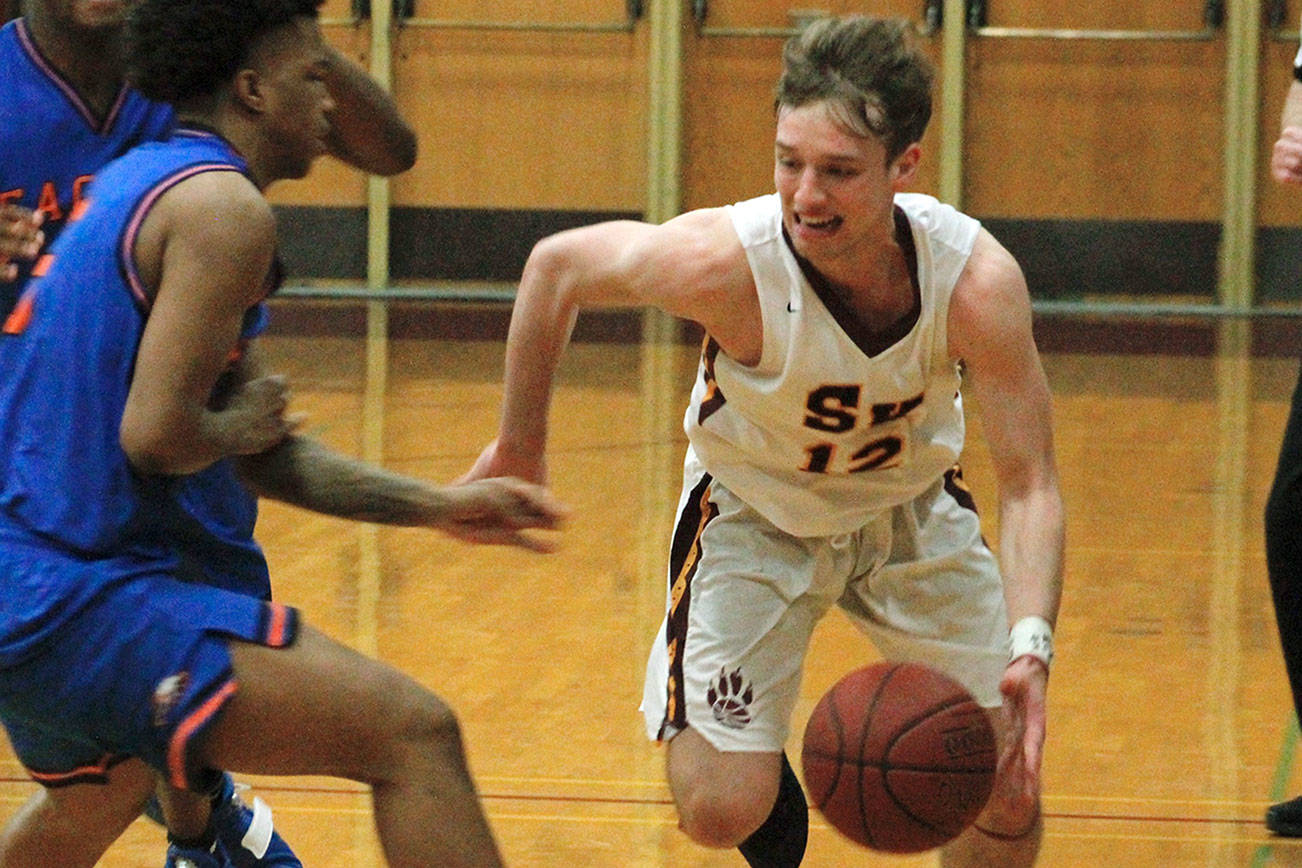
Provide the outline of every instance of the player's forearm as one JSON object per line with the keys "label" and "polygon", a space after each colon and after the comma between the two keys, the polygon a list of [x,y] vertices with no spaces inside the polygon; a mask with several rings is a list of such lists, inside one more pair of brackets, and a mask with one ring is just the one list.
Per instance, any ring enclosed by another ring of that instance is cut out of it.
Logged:
{"label": "player's forearm", "polygon": [[235,434],[243,420],[233,420],[230,413],[197,408],[191,413],[182,413],[151,419],[129,409],[124,415],[120,431],[120,442],[133,468],[144,475],[185,475],[199,472],[219,460],[238,453]]}
{"label": "player's forearm", "polygon": [[335,156],[364,171],[385,176],[394,175],[407,170],[416,162],[417,140],[415,133],[401,116],[391,95],[360,67],[332,48],[326,84],[337,107],[331,115],[331,150]]}
{"label": "player's forearm", "polygon": [[1000,558],[1010,625],[1027,616],[1041,616],[1052,624],[1056,621],[1061,595],[1065,531],[1063,504],[1056,486],[1044,485],[1031,490],[1023,495],[1001,500],[1000,517]]}
{"label": "player's forearm", "polygon": [[498,441],[500,449],[507,454],[531,460],[541,460],[545,451],[548,426],[548,414],[556,370],[570,338],[578,309],[562,286],[566,278],[557,265],[535,251],[525,269],[512,317],[507,343],[502,418]]}
{"label": "player's forearm", "polygon": [[448,502],[440,487],[413,478],[395,474],[370,464],[341,455],[308,438],[292,435],[266,452],[237,459],[241,477],[259,495],[323,514],[354,520],[401,526],[430,526],[445,514]]}
{"label": "player's forearm", "polygon": [[1302,128],[1302,83],[1295,80],[1291,84],[1286,96],[1281,116],[1281,130],[1291,127]]}

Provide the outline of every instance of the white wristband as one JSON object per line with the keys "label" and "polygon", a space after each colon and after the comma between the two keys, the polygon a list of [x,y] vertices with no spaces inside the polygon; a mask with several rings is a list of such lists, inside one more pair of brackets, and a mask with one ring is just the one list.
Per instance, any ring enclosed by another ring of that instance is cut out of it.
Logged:
{"label": "white wristband", "polygon": [[1031,656],[1041,661],[1048,669],[1054,656],[1052,628],[1047,620],[1038,616],[1026,616],[1014,624],[1009,633],[1008,643],[1010,663],[1020,657]]}

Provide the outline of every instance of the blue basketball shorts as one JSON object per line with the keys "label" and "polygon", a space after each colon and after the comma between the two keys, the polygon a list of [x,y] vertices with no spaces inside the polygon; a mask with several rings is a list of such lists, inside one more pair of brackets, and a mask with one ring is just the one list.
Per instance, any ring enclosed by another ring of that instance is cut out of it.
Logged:
{"label": "blue basketball shorts", "polygon": [[[293,643],[298,625],[297,610],[217,588],[179,581],[166,572],[136,572],[105,588],[29,655],[0,671],[0,716],[16,754],[34,780],[48,787],[106,781],[108,769],[130,756],[142,759],[178,788],[206,791],[214,772],[202,767],[196,756],[198,742],[237,689],[228,647],[232,639],[283,648]],[[87,563],[69,563],[67,568],[85,573]],[[113,569],[111,562],[96,562],[89,569]]]}

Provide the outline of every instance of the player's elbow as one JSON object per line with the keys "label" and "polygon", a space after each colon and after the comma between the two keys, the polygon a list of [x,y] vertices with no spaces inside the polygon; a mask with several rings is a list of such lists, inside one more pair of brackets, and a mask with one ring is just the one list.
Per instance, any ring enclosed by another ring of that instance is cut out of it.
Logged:
{"label": "player's elbow", "polygon": [[145,422],[125,415],[119,430],[120,444],[132,468],[142,475],[179,475],[196,472],[212,462],[196,454],[192,439],[174,437],[162,426]]}
{"label": "player's elbow", "polygon": [[576,239],[569,231],[541,239],[534,245],[526,262],[521,281],[521,291],[531,293],[536,297],[541,293],[548,297],[549,306],[568,310],[581,302],[579,288],[584,280],[582,261],[576,245]]}

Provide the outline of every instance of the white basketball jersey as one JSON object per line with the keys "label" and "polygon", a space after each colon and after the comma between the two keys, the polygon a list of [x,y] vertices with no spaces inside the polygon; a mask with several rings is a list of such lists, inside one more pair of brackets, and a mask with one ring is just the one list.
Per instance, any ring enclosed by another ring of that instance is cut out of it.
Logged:
{"label": "white basketball jersey", "polygon": [[956,462],[965,440],[958,365],[947,356],[947,319],[950,294],[971,253],[979,228],[978,222],[929,196],[899,193],[894,201],[908,219],[916,252],[920,310],[916,323],[905,337],[871,357],[849,336],[816,294],[783,236],[780,197],[772,194],[728,207],[757,285],[764,332],[761,358],[753,368],[735,363],[708,338],[684,424],[691,446],[688,461],[699,460],[707,471],[780,529],[796,536],[820,536],[850,532],[866,524],[874,514],[919,496]]}

